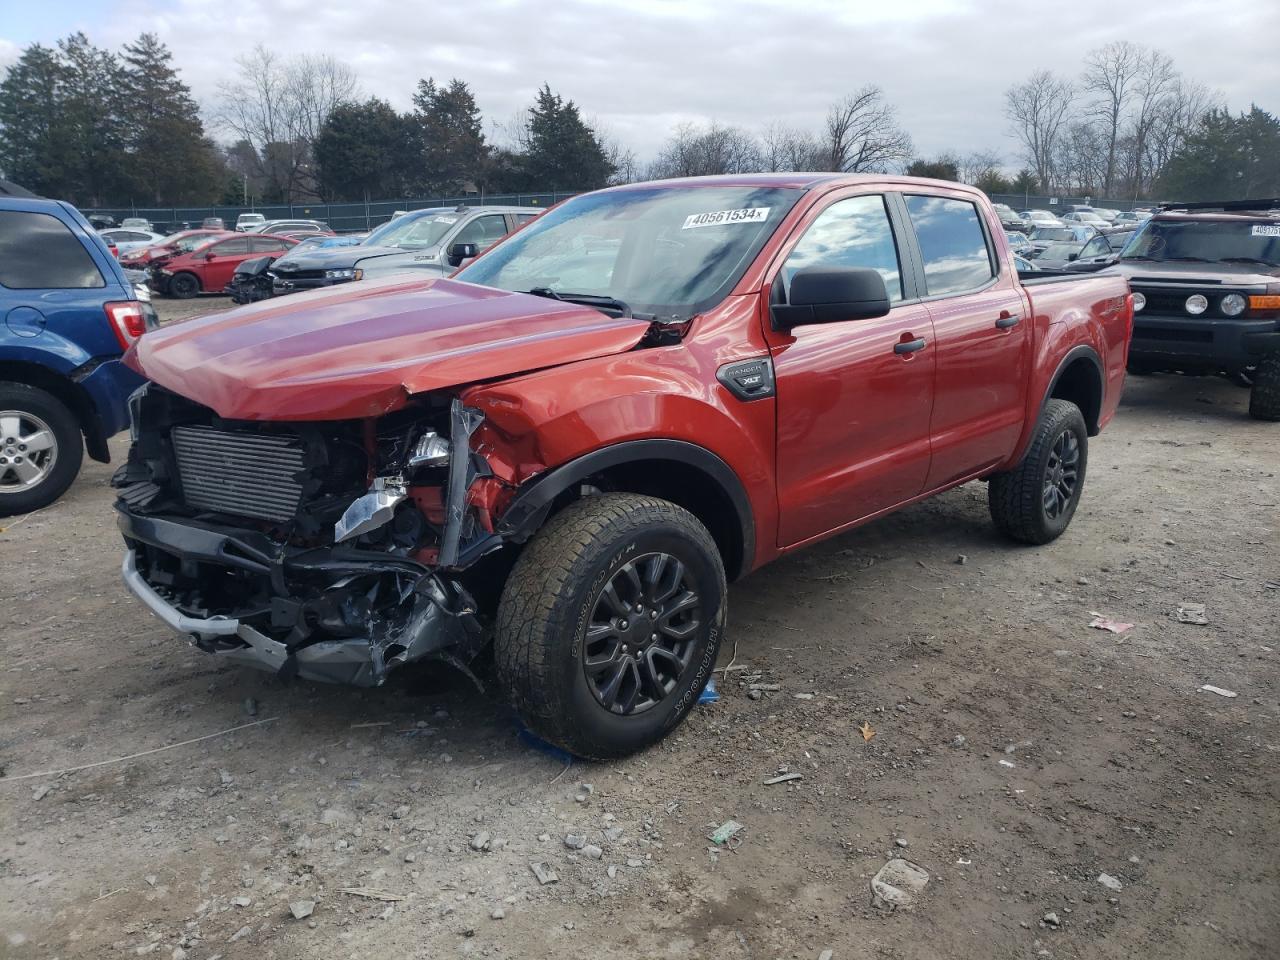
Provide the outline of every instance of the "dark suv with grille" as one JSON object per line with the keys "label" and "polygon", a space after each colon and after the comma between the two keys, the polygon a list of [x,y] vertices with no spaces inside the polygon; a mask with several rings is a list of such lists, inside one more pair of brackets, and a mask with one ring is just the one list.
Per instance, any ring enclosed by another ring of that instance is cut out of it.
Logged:
{"label": "dark suv with grille", "polygon": [[1192,374],[1224,374],[1252,386],[1250,414],[1258,419],[1280,421],[1280,199],[1166,205],[1137,231],[1109,272],[1119,272],[1128,278],[1135,300],[1135,327],[1129,355],[1129,371],[1138,374],[1168,371]]}

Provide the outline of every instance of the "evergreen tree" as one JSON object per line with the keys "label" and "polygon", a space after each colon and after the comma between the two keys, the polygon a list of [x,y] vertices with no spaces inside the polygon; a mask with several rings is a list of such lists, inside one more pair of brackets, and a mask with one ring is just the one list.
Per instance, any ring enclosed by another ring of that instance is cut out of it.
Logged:
{"label": "evergreen tree", "polygon": [[910,176],[926,177],[944,180],[959,181],[958,163],[954,158],[943,156],[935,160],[915,159],[906,167],[906,174]]}
{"label": "evergreen tree", "polygon": [[124,46],[123,106],[126,123],[125,138],[130,157],[128,170],[132,196],[140,204],[191,204],[212,202],[221,196],[225,171],[212,141],[206,137],[197,104],[171,64],[172,54],[154,34],[144,33],[133,44]]}
{"label": "evergreen tree", "polygon": [[1227,110],[1213,110],[1204,116],[1195,130],[1188,135],[1182,147],[1170,160],[1158,184],[1159,193],[1171,200],[1182,201],[1245,199],[1280,195],[1280,120],[1256,106],[1234,118]]}
{"label": "evergreen tree", "polygon": [[55,50],[35,43],[24,50],[17,62],[10,67],[0,87],[0,171],[7,178],[41,195],[55,197],[62,196],[68,167],[75,162],[67,120],[60,108],[67,72]]}
{"label": "evergreen tree", "polygon": [[582,119],[575,102],[564,100],[544,83],[530,109],[527,130],[527,144],[523,161],[525,177],[531,188],[542,190],[591,190],[605,186],[615,170],[596,134]]}
{"label": "evergreen tree", "polygon": [[333,200],[355,200],[387,198],[403,195],[412,135],[411,120],[398,114],[388,103],[375,97],[362,104],[341,104],[332,111],[322,127],[313,147],[321,194]]}
{"label": "evergreen tree", "polygon": [[64,66],[62,92],[58,105],[67,133],[69,149],[65,162],[64,198],[80,205],[99,206],[119,197],[128,176],[125,151],[126,129],[123,107],[124,74],[119,60],[113,53],[93,46],[82,32],[77,32],[58,42]]}
{"label": "evergreen tree", "polygon": [[420,189],[432,195],[461,193],[470,186],[482,184],[489,152],[482,129],[481,113],[467,84],[454,78],[447,87],[439,86],[431,78],[419,81],[418,92],[413,97],[416,147],[422,165],[415,178]]}

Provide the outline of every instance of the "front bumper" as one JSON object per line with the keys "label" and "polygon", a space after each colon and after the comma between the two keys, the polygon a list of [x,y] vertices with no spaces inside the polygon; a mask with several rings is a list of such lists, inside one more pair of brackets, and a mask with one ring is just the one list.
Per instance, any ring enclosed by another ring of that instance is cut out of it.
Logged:
{"label": "front bumper", "polygon": [[1129,356],[1135,359],[1196,367],[1214,367],[1238,369],[1255,364],[1260,356],[1271,351],[1280,351],[1280,323],[1273,319],[1231,319],[1147,314],[1144,310],[1135,314],[1133,335]]}
{"label": "front bumper", "polygon": [[[466,663],[479,648],[483,632],[471,598],[462,587],[409,560],[341,547],[303,549],[280,544],[257,532],[206,525],[175,517],[141,516],[119,505],[119,524],[127,546],[121,573],[127,588],[173,631],[213,656],[291,678],[368,687],[382,684],[391,668],[432,657]],[[368,611],[363,623],[346,611],[362,611],[361,598],[378,587],[380,579],[400,602],[391,610]],[[237,577],[246,595],[238,608],[208,597],[218,579]],[[197,615],[189,609],[192,598],[226,610]]]}
{"label": "front bumper", "polygon": [[273,274],[272,285],[273,294],[277,296],[314,289],[318,289],[351,282],[355,278],[291,278],[279,276]]}

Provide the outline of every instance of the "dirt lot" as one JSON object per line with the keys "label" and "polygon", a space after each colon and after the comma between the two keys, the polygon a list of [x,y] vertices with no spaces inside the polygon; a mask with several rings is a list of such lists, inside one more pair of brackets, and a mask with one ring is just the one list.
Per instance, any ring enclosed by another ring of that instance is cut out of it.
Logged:
{"label": "dirt lot", "polygon": [[[589,957],[815,958],[827,948],[838,958],[1276,958],[1280,939],[1280,431],[1245,416],[1246,392],[1218,380],[1133,379],[1117,422],[1093,446],[1084,503],[1067,535],[1046,549],[1012,548],[991,532],[981,483],[962,488],[759,572],[734,588],[720,693],[665,745],[620,764],[570,765],[525,743],[504,707],[456,675],[406,674],[376,692],[292,685],[213,661],[176,640],[122,590],[106,466],[91,465],[66,499],[0,533],[0,665],[0,957],[442,958],[467,953],[494,958]],[[932,878],[913,908],[888,913],[872,906],[869,878],[895,855],[921,865]],[[72,774],[16,778],[162,748],[257,720],[256,727]],[[736,850],[712,848],[706,834],[729,818],[746,825]],[[1205,604],[1208,625],[1178,623],[1175,609],[1187,600]],[[1121,636],[1088,627],[1094,611],[1136,625]],[[600,860],[565,847],[571,832],[604,849]],[[540,886],[529,862],[549,864],[559,882]],[[293,919],[290,903],[315,901],[311,917]],[[1233,700],[1197,689],[1206,682],[1239,693]],[[765,786],[784,767],[803,779]],[[748,683],[778,685],[751,699]]]}

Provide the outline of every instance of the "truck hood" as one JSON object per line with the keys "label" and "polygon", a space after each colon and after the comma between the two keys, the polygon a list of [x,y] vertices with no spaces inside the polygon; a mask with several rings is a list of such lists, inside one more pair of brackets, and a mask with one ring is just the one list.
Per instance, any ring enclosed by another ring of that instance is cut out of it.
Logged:
{"label": "truck hood", "polygon": [[589,307],[449,280],[394,277],[298,294],[176,324],[144,334],[124,357],[127,365],[165,388],[215,410],[223,418],[249,420],[336,420],[378,416],[403,406],[411,395],[627,351],[636,346],[650,325],[644,320],[610,317]]}
{"label": "truck hood", "polygon": [[1206,284],[1245,285],[1265,284],[1280,277],[1280,267],[1267,267],[1260,264],[1188,261],[1170,261],[1122,260],[1107,269],[1107,273],[1118,273],[1131,281],[1167,282],[1188,283],[1199,281]]}
{"label": "truck hood", "polygon": [[314,248],[295,254],[288,254],[277,261],[275,269],[313,270],[351,268],[363,260],[391,255],[404,254],[406,250],[392,246],[366,246],[359,244],[342,247]]}

